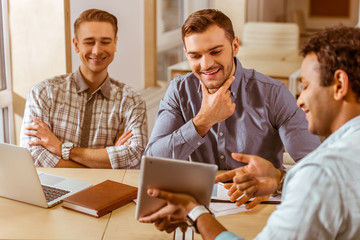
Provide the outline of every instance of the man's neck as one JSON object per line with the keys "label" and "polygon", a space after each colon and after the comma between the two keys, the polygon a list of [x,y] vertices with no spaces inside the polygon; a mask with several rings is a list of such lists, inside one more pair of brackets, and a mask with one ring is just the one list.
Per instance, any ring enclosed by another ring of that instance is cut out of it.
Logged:
{"label": "man's neck", "polygon": [[88,71],[84,70],[82,66],[80,66],[80,72],[84,80],[92,91],[93,92],[98,89],[100,85],[104,82],[108,74],[107,71],[107,69],[105,69],[101,72],[97,73],[95,73]]}
{"label": "man's neck", "polygon": [[337,116],[332,127],[332,132],[336,131],[338,129],[347,122],[352,119],[360,115],[360,104],[355,101],[350,101],[352,102],[344,102],[343,101],[342,106],[337,112]]}

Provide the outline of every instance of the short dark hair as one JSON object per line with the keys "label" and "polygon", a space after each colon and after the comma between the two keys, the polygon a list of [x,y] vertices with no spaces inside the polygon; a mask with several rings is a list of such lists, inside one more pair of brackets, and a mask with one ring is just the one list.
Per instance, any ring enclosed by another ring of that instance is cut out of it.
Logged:
{"label": "short dark hair", "polygon": [[305,43],[301,49],[301,53],[304,57],[308,54],[315,53],[320,64],[320,74],[321,78],[320,83],[321,86],[328,86],[332,84],[334,80],[334,75],[335,71],[341,69],[347,73],[352,89],[357,96],[360,97],[360,29],[356,27],[337,26],[330,28],[328,28],[315,34]]}
{"label": "short dark hair", "polygon": [[117,18],[113,15],[105,11],[97,9],[89,9],[81,13],[74,23],[74,33],[76,40],[78,37],[78,30],[82,22],[107,22],[111,24],[113,26],[115,35],[116,37],[118,29],[117,22]]}
{"label": "short dark hair", "polygon": [[201,33],[206,31],[210,26],[215,25],[221,28],[225,31],[226,37],[232,42],[235,36],[231,20],[225,14],[218,10],[214,9],[204,9],[193,13],[187,18],[182,27],[182,39],[185,46],[184,38],[194,33]]}

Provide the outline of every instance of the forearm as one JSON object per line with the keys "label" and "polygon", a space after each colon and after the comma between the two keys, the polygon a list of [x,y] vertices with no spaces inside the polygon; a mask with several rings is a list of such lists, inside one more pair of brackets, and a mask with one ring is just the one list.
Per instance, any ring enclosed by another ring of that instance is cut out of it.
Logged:
{"label": "forearm", "polygon": [[197,228],[200,233],[205,240],[210,240],[214,239],[221,233],[225,231],[227,231],[225,227],[218,222],[211,214],[207,213],[208,214],[202,214],[197,220]]}
{"label": "forearm", "polygon": [[197,132],[200,136],[204,137],[206,134],[215,123],[213,123],[209,121],[210,119],[206,117],[201,115],[202,114],[199,114],[195,116],[192,121],[193,121],[194,126]]}
{"label": "forearm", "polygon": [[75,162],[71,160],[66,160],[60,159],[55,167],[58,168],[87,168],[87,167],[81,164]]}
{"label": "forearm", "polygon": [[141,157],[145,146],[138,146],[135,144],[131,144],[129,147],[124,145],[120,146],[113,146],[105,148],[99,149],[77,148],[73,148],[70,152],[70,159],[76,163],[83,165],[84,167],[95,168],[111,168],[115,169],[126,168],[139,168],[140,162]]}
{"label": "forearm", "polygon": [[100,149],[96,149],[80,148],[74,147],[70,152],[70,159],[75,162],[90,168],[112,168],[110,162],[109,156],[106,149],[104,148]]}

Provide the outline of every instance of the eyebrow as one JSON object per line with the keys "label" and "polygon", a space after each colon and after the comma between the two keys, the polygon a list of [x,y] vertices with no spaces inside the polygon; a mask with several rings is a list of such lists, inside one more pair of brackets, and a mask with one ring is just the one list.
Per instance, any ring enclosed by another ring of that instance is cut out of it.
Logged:
{"label": "eyebrow", "polygon": [[[93,37],[90,37],[82,39],[82,41],[87,41],[96,39]],[[111,40],[112,42],[113,38],[109,37],[102,37],[101,40]]]}
{"label": "eyebrow", "polygon": [[[207,52],[209,52],[221,47],[225,46],[223,45],[218,45],[216,46],[215,46],[209,49],[207,49]],[[193,51],[190,51],[186,53],[190,54],[196,54],[199,52]]]}

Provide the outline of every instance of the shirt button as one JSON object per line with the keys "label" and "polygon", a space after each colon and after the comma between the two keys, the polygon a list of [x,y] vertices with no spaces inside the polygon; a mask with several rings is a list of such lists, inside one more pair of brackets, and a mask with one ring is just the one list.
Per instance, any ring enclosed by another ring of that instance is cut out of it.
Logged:
{"label": "shirt button", "polygon": [[201,142],[200,142],[197,143],[199,147],[201,144]]}
{"label": "shirt button", "polygon": [[224,155],[222,155],[221,154],[220,159],[224,159]]}
{"label": "shirt button", "polygon": [[220,132],[220,136],[223,136],[223,132]]}

